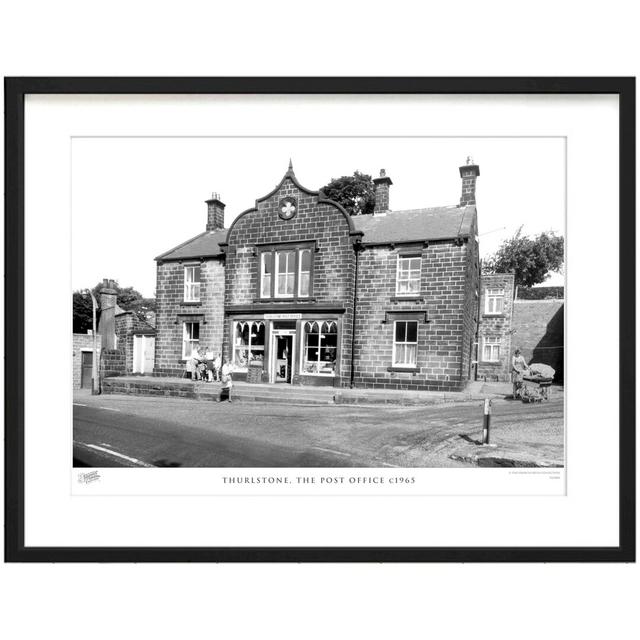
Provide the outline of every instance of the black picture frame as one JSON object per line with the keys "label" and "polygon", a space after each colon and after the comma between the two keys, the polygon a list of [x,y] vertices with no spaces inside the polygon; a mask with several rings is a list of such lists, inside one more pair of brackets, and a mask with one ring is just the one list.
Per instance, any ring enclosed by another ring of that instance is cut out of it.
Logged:
{"label": "black picture frame", "polygon": [[[447,78],[427,77],[226,77],[212,78],[178,77],[26,77],[5,79],[5,489],[5,561],[12,562],[635,562],[635,158],[635,77],[468,77]],[[175,548],[149,547],[26,547],[24,536],[25,499],[24,486],[24,275],[24,174],[25,140],[24,102],[26,94],[230,94],[616,94],[619,99],[619,127],[620,251],[619,274],[620,297],[619,410],[619,545],[610,547],[259,547]]]}

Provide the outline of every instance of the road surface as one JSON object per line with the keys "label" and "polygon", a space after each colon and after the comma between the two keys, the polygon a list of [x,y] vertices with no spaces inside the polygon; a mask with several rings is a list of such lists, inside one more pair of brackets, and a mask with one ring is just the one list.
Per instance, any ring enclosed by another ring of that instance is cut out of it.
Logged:
{"label": "road surface", "polygon": [[[482,403],[414,407],[330,405],[324,406],[304,406],[269,403],[221,403],[183,399],[109,395],[103,396],[78,395],[74,402],[74,466],[110,467],[119,466],[187,467],[450,467],[467,465],[448,456],[462,445],[473,449],[482,432]],[[562,458],[563,428],[563,405],[560,397],[548,403],[531,405],[505,401],[493,402],[492,442],[507,442],[536,451],[539,446],[546,454]]]}

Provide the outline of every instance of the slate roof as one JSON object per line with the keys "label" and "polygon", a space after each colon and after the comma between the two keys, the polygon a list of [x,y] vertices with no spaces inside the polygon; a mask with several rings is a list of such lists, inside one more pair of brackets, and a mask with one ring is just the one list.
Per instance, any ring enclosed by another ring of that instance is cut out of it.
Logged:
{"label": "slate roof", "polygon": [[362,243],[367,244],[384,244],[388,243],[446,239],[469,236],[471,234],[476,213],[476,206],[471,205],[463,207],[454,206],[392,211],[384,215],[366,215],[352,217],[356,230],[363,232]]}
{"label": "slate roof", "polygon": [[198,235],[172,249],[167,252],[156,257],[156,260],[178,260],[205,257],[213,257],[223,255],[219,245],[226,240],[227,229],[213,231],[208,231]]}
{"label": "slate roof", "polygon": [[[452,206],[392,211],[382,215],[363,215],[351,217],[356,231],[363,232],[362,243],[367,244],[386,244],[402,242],[448,239],[471,236],[477,208],[472,204],[464,207]],[[226,240],[227,230],[220,230],[200,234],[165,253],[157,256],[156,260],[168,261],[221,256],[222,252],[219,245]]]}

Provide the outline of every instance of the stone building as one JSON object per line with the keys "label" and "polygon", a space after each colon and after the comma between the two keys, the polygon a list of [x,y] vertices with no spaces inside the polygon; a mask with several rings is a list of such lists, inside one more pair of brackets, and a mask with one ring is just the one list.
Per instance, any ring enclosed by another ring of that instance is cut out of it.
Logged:
{"label": "stone building", "polygon": [[[155,328],[146,321],[139,318],[134,312],[123,310],[117,303],[117,293],[114,281],[105,279],[98,295],[98,302],[100,313],[96,342],[97,368],[101,379],[108,376],[152,373],[154,368],[155,338]],[[94,340],[92,334],[73,333],[72,365],[73,375],[73,389],[91,388]]]}
{"label": "stone building", "polygon": [[477,378],[490,381],[509,381],[511,377],[511,368],[512,344],[512,320],[514,300],[514,274],[483,274],[481,278],[477,356]]}
{"label": "stone building", "polygon": [[[390,209],[392,180],[382,170],[375,180],[375,209],[372,214],[351,216],[337,203],[300,184],[291,165],[276,188],[234,219],[227,229],[224,225],[225,206],[217,193],[207,203],[207,223],[205,232],[157,257],[157,289],[155,375],[181,376],[194,349],[207,346],[229,358],[235,367],[234,379],[257,382],[404,389],[459,390],[475,375],[479,320],[489,314],[478,315],[480,278],[475,187],[480,168],[469,159],[460,169],[462,189],[457,205],[396,211]],[[506,301],[513,291],[512,285],[502,287]],[[493,361],[484,363],[495,372]],[[509,301],[502,310],[511,310]]]}
{"label": "stone building", "polygon": [[[83,388],[91,390],[92,386],[92,373],[94,350],[94,338],[92,333],[73,333],[72,338],[72,389],[77,390]],[[100,357],[101,345],[101,336],[98,335],[96,341],[96,351],[98,358]]]}

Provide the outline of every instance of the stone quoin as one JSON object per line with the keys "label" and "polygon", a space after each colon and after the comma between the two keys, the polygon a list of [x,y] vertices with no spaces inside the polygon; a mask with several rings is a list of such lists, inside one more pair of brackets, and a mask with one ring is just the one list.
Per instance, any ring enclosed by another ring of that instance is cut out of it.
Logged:
{"label": "stone quoin", "polygon": [[[236,381],[343,387],[453,391],[461,389],[480,372],[501,378],[508,375],[510,314],[512,309],[513,275],[491,284],[491,300],[486,314],[479,309],[486,299],[480,272],[475,187],[480,168],[470,160],[459,169],[463,185],[458,205],[395,211],[390,208],[391,181],[383,169],[375,180],[375,206],[373,214],[351,216],[337,203],[300,184],[291,164],[276,188],[224,227],[225,206],[216,192],[207,202],[207,222],[205,232],[157,257],[157,302],[154,376],[181,376],[194,350],[207,347],[232,361]],[[496,325],[483,333],[480,326],[485,315]]]}

